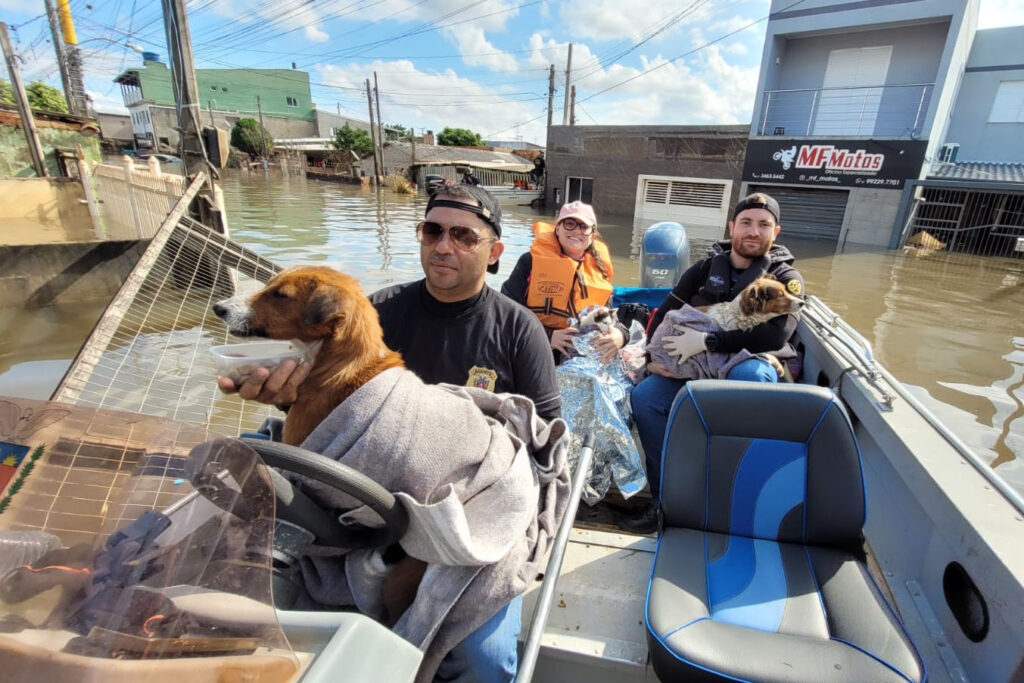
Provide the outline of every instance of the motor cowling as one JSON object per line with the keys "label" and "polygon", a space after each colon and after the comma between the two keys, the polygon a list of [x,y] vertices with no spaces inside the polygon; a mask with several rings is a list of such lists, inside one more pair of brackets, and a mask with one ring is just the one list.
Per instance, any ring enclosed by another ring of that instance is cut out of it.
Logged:
{"label": "motor cowling", "polygon": [[643,235],[640,262],[640,287],[673,287],[689,265],[690,255],[690,243],[684,226],[675,222],[659,222],[648,227]]}

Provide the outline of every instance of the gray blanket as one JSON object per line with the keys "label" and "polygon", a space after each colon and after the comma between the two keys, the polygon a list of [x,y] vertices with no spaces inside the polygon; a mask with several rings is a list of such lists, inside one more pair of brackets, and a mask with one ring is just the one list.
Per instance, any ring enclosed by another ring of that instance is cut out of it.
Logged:
{"label": "gray blanket", "polygon": [[659,363],[673,376],[680,379],[725,379],[730,371],[738,364],[751,358],[766,359],[764,354],[753,354],[745,349],[735,353],[727,353],[706,351],[698,353],[681,362],[678,356],[670,355],[662,345],[663,337],[681,334],[675,327],[695,329],[704,332],[715,332],[722,331],[719,325],[704,313],[688,305],[668,312],[653,335],[647,348],[652,361]]}
{"label": "gray blanket", "polygon": [[[393,629],[425,652],[418,680],[430,680],[444,655],[534,581],[566,508],[570,486],[566,455],[568,436],[565,423],[558,418],[549,424],[535,414],[533,403],[523,397],[449,385],[426,385],[411,372],[397,368],[382,373],[352,394],[307,438],[302,447],[324,454],[365,473],[393,493],[409,512],[409,529],[400,544],[408,554],[429,563],[413,603]],[[303,561],[303,576],[312,598],[327,605],[355,605],[362,612],[379,619],[383,616],[381,587],[388,570],[378,551],[358,550],[341,557],[308,557]],[[359,509],[355,500],[326,486],[306,481],[302,487],[324,506],[352,510],[340,520],[363,519],[367,509]]]}

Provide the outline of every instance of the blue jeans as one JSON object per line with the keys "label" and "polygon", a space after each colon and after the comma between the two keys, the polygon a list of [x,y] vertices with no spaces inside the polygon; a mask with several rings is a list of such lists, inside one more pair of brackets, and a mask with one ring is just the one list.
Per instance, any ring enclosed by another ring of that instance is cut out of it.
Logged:
{"label": "blue jeans", "polygon": [[[638,433],[645,457],[648,481],[652,497],[656,502],[660,497],[660,476],[663,444],[670,410],[676,396],[685,384],[684,380],[673,379],[658,375],[650,375],[632,389],[631,403]],[[751,358],[737,365],[728,373],[727,378],[733,380],[764,382],[777,382],[777,372],[768,362],[755,358]]]}
{"label": "blue jeans", "polygon": [[504,683],[513,679],[517,670],[517,639],[520,629],[523,596],[518,596],[450,651],[440,665],[434,680],[439,681],[465,683]]}

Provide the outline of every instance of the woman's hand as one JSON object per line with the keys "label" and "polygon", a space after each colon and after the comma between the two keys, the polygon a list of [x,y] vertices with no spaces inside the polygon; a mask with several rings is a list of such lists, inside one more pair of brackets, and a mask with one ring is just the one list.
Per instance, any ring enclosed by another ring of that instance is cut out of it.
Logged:
{"label": "woman's hand", "polygon": [[616,327],[612,327],[611,329],[595,338],[592,342],[592,347],[597,351],[600,362],[605,363],[609,363],[615,356],[620,348],[624,346],[625,342],[625,338],[621,330]]}
{"label": "woman's hand", "polygon": [[245,378],[241,384],[236,385],[234,381],[227,377],[218,377],[218,387],[225,394],[238,393],[241,398],[271,405],[282,406],[293,404],[297,398],[297,388],[308,376],[311,366],[307,361],[296,365],[295,360],[285,360],[272,374],[264,368],[258,368]]}
{"label": "woman's hand", "polygon": [[569,327],[562,329],[553,331],[550,340],[551,347],[560,352],[567,357],[571,356],[573,351],[572,338],[578,334],[578,329],[574,327]]}

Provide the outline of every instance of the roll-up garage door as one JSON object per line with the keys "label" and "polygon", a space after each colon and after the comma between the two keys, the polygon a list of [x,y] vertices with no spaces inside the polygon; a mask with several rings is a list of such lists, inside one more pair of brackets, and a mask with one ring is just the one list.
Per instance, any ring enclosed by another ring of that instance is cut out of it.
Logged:
{"label": "roll-up garage door", "polygon": [[763,192],[775,198],[780,206],[782,231],[781,240],[788,236],[809,239],[819,239],[838,240],[844,218],[848,193],[844,191],[750,185],[749,193]]}

